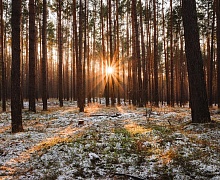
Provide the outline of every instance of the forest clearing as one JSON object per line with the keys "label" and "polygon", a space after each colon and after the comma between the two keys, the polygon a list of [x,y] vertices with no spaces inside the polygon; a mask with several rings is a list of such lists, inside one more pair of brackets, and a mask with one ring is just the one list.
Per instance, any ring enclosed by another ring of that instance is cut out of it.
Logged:
{"label": "forest clearing", "polygon": [[212,122],[201,124],[191,123],[190,109],[187,107],[177,107],[173,108],[162,106],[158,108],[152,107],[152,111],[149,111],[146,117],[146,108],[137,108],[131,105],[122,104],[121,106],[107,107],[103,104],[98,104],[94,103],[86,106],[84,113],[79,113],[76,102],[71,103],[64,100],[64,107],[59,107],[59,102],[51,99],[48,103],[48,111],[42,111],[42,103],[37,102],[37,113],[27,111],[28,106],[28,102],[25,103],[25,108],[22,112],[24,132],[20,132],[15,134],[11,134],[11,115],[9,111],[0,113],[0,179],[4,180],[17,179],[27,180],[52,179],[66,180],[71,179],[184,179],[210,179],[215,180],[220,179],[220,115],[214,107],[210,110],[211,114]]}

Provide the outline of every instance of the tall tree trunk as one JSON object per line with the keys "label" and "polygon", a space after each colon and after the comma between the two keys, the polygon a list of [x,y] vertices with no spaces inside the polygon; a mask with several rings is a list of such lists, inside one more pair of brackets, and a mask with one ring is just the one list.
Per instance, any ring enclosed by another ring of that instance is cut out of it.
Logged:
{"label": "tall tree trunk", "polygon": [[171,90],[171,106],[174,107],[174,67],[173,52],[173,7],[172,0],[170,0],[170,17],[171,15],[170,19],[171,17],[170,22],[170,78],[171,82],[170,86]]}
{"label": "tall tree trunk", "polygon": [[200,48],[199,37],[199,32],[197,23],[197,19],[196,4],[195,0],[183,0],[182,3],[182,11],[184,30],[185,43],[185,47],[187,62],[188,73],[189,83],[190,98],[190,102],[192,121],[194,123],[202,123],[209,122],[211,121],[210,116],[208,105],[208,101],[207,97],[205,81],[204,77],[203,64],[202,56]]}
{"label": "tall tree trunk", "polygon": [[220,0],[215,0],[217,1],[216,5],[217,19],[217,92],[218,96],[217,98],[218,108],[220,108]]}
{"label": "tall tree trunk", "polygon": [[[113,65],[113,41],[112,26],[112,8],[111,1],[113,0],[109,0],[108,3],[109,7],[108,16],[109,20],[108,18],[109,24],[109,46],[110,50],[109,48],[110,52],[110,62],[108,66],[112,67]],[[115,102],[114,85],[114,80],[110,74],[108,78],[108,80],[110,80],[109,88],[110,90],[111,101],[111,105],[114,106]]]}
{"label": "tall tree trunk", "polygon": [[208,92],[209,94],[208,93],[209,101],[209,106],[212,106],[213,100],[213,69],[214,53],[214,33],[215,29],[214,31],[215,25],[215,16],[216,12],[215,14],[216,8],[215,10],[216,4],[216,0],[214,0],[213,5],[213,10],[212,25],[211,40],[211,48],[210,52],[211,50],[210,55],[211,53],[210,57],[209,78],[208,82],[209,84],[208,88],[209,88]]}
{"label": "tall tree trunk", "polygon": [[[41,64],[41,60],[39,60],[38,56],[38,52],[36,49],[35,53],[36,67],[36,72],[40,72],[41,73],[36,73],[36,99],[38,102],[40,92],[41,88],[40,90],[40,84],[38,83],[42,81],[40,81],[42,74],[42,70],[40,64]],[[35,43],[36,43],[35,47],[37,50],[37,46],[38,42],[37,44],[38,40],[37,42],[38,36],[38,31],[36,26],[35,29]]]}
{"label": "tall tree trunk", "polygon": [[47,109],[47,45],[46,36],[47,20],[47,1],[45,0],[43,0],[43,19],[42,36],[42,61],[41,65],[42,69],[42,96],[43,106],[43,110],[46,111]]}
{"label": "tall tree trunk", "polygon": [[[127,46],[126,53],[126,54],[128,58],[128,71],[127,86],[128,84],[127,91],[128,94],[127,95],[129,99],[128,102],[129,100],[129,106],[131,103],[132,95],[131,91],[132,93],[132,84],[131,69],[132,60],[130,58],[130,43],[129,38],[130,40],[129,27],[129,14],[127,11],[126,26],[126,40],[128,44]],[[131,8],[130,7],[130,1],[127,1],[127,9]]]}
{"label": "tall tree trunk", "polygon": [[61,15],[62,9],[61,2],[62,4],[61,0],[58,0],[58,9],[57,13],[58,17],[58,54],[59,62],[58,69],[59,73],[58,74],[59,90],[59,103],[60,107],[63,107],[63,53],[62,36],[62,29],[61,20],[62,22]]}
{"label": "tall tree trunk", "polygon": [[185,92],[184,87],[184,74],[185,76],[184,67],[184,59],[183,44],[183,39],[184,38],[180,37],[180,104],[181,108],[183,106],[185,102],[184,101]]}
{"label": "tall tree trunk", "polygon": [[[35,10],[38,11],[35,13],[37,13],[39,17],[38,28],[36,26],[36,44],[39,40],[39,47],[40,51],[37,51],[36,49],[36,59],[38,59],[37,61],[37,63],[38,61],[37,66],[42,73],[42,27],[41,29],[42,25],[42,21],[41,23],[42,19],[41,14],[39,11],[40,11],[39,8]],[[36,96],[38,96],[37,98],[42,96],[42,94],[43,84],[39,82],[43,82],[42,78],[42,74],[41,73],[39,77],[38,75],[38,85],[40,93]],[[37,43],[36,46],[37,48]],[[45,76],[46,78],[46,75]]]}
{"label": "tall tree trunk", "polygon": [[2,101],[2,94],[3,96],[2,91],[2,64],[4,63],[3,56],[3,51],[4,53],[3,46],[3,38],[4,36],[2,32],[4,32],[4,30],[2,31],[3,26],[2,22],[3,24],[3,5],[2,0],[0,0],[0,74],[1,72],[0,78],[0,82],[1,80],[0,85],[0,101]]}
{"label": "tall tree trunk", "polygon": [[[29,79],[28,76],[29,73],[28,72],[28,42],[28,26],[26,26],[26,38],[25,49],[26,49],[24,53],[24,45],[23,28],[24,28],[21,24],[21,28],[20,30],[21,34],[20,41],[21,44],[20,45],[22,57],[21,55],[21,65],[20,69],[21,73],[21,84],[20,82],[21,90],[21,95],[22,109],[24,109],[24,105],[23,101],[24,97],[27,97],[28,92],[28,88],[27,83]],[[26,58],[24,58],[23,53],[26,55]]]}
{"label": "tall tree trunk", "polygon": [[[95,74],[96,68],[95,66],[96,62],[96,57],[95,59],[96,53],[96,37],[97,37],[96,33],[97,35],[96,30],[96,25],[97,24],[93,23],[93,31],[92,35],[93,33],[92,40],[92,65],[91,69],[92,83],[90,84],[93,84],[91,92],[92,92],[92,96],[93,102],[95,102],[96,90],[97,89],[96,78]],[[96,10],[97,12],[97,7],[96,2],[93,6],[93,14],[94,22],[96,22],[96,17],[97,15]]]}
{"label": "tall tree trunk", "polygon": [[[65,96],[67,101],[69,101],[69,52],[67,49],[66,56],[66,60],[65,69],[66,79],[65,83],[66,81],[65,86],[65,90],[66,94],[65,92],[66,95]],[[68,43],[67,47],[69,48],[69,39],[68,38],[67,42],[68,40],[67,45]]]}
{"label": "tall tree trunk", "polygon": [[[207,47],[205,51],[204,49],[204,54],[206,50],[207,56],[206,60],[207,58],[206,66],[207,64],[206,70],[207,74],[206,72],[207,76],[206,74],[207,81],[206,79],[207,84],[207,88],[208,100],[209,102],[210,97],[209,99],[210,91],[209,93],[210,87],[210,72],[211,58],[211,54],[210,39],[210,34],[209,32],[205,34],[207,35],[203,35],[206,37],[207,41],[206,40],[207,45],[206,45]],[[208,11],[207,23],[207,27],[210,27],[210,12],[209,14],[210,8],[210,2],[207,2],[208,6],[207,13]],[[205,45],[204,46],[205,48]]]}
{"label": "tall tree trunk", "polygon": [[140,8],[140,29],[141,33],[140,31],[141,37],[141,55],[142,53],[141,58],[142,64],[143,80],[141,92],[141,97],[142,105],[146,105],[147,101],[147,95],[146,97],[147,91],[147,71],[146,64],[145,47],[144,33],[143,28],[143,17],[142,13],[143,9],[142,5],[141,0],[139,0]]}
{"label": "tall tree trunk", "polygon": [[159,100],[158,83],[158,51],[157,34],[157,24],[156,13],[157,15],[156,10],[156,0],[153,0],[153,4],[154,18],[154,69],[153,67],[154,71],[154,100],[155,106],[159,106]]}
{"label": "tall tree trunk", "polygon": [[131,8],[132,24],[132,104],[136,106],[137,104],[137,96],[138,98],[137,91],[138,87],[137,74],[137,61],[136,42],[136,36],[138,36],[137,31],[136,33],[137,19],[136,4],[136,0],[132,0]]}
{"label": "tall tree trunk", "polygon": [[[148,97],[148,101],[150,101],[151,103],[152,99],[152,73],[151,74],[152,70],[152,49],[151,42],[152,44],[151,38],[151,34],[152,36],[150,28],[152,25],[151,26],[151,22],[152,21],[148,20],[147,25],[147,36],[148,40],[147,43],[148,41],[147,54],[147,64],[146,66],[148,74],[147,73],[148,77],[148,93],[147,91]],[[148,9],[149,12],[150,10],[150,4],[147,6],[149,6]]]}
{"label": "tall tree trunk", "polygon": [[72,88],[71,86],[72,92],[73,100],[76,100],[77,99],[76,90],[76,75],[77,77],[76,68],[76,64],[78,60],[78,47],[77,30],[76,13],[76,0],[73,0],[72,12],[73,14],[73,40],[72,47],[73,45],[72,56],[72,60],[73,58],[72,63]]}
{"label": "tall tree trunk", "polygon": [[[105,72],[106,76],[105,81],[105,85],[106,83],[105,88],[105,92],[106,106],[109,106],[110,102],[109,100],[110,92],[109,88],[110,84],[109,81],[109,77],[106,71]],[[110,65],[110,61],[108,57],[107,56],[106,54],[105,69],[106,70]],[[107,14],[107,31],[109,35],[109,17],[108,19],[109,15],[109,11]],[[108,53],[109,45],[109,36],[107,36],[107,44],[106,42],[107,46],[107,51]],[[108,3],[108,8],[110,8],[109,5],[109,0]]]}
{"label": "tall tree trunk", "polygon": [[137,76],[138,80],[137,95],[138,95],[137,98],[137,103],[139,107],[142,107],[143,106],[142,91],[142,69],[141,65],[142,67],[140,52],[140,41],[139,37],[140,35],[139,30],[139,26],[137,18],[137,12],[134,14],[136,14],[135,17],[136,15],[135,19],[136,17],[135,26],[135,35],[136,33],[135,38],[136,38],[135,43],[136,43],[135,45],[136,51],[135,49],[137,61]]}
{"label": "tall tree trunk", "polygon": [[29,97],[29,111],[37,112],[36,111],[35,99],[36,95],[35,90],[36,89],[35,84],[35,71],[36,73],[35,66],[35,30],[35,1],[33,0],[29,0],[29,89],[28,93]]}
{"label": "tall tree trunk", "polygon": [[2,107],[2,111],[6,111],[6,80],[5,65],[4,48],[4,29],[3,12],[3,4],[2,0],[0,0],[0,51],[1,67],[1,72],[2,70],[1,74],[2,76],[1,87]]}
{"label": "tall tree trunk", "polygon": [[146,99],[146,106],[148,103],[150,99],[151,101],[151,90],[150,92],[151,87],[149,86],[151,86],[150,79],[151,75],[150,71],[151,72],[150,68],[151,60],[151,35],[150,26],[151,28],[150,19],[151,19],[150,15],[149,11],[150,13],[150,6],[149,2],[147,3],[146,4],[146,10],[147,8],[146,12],[145,16],[146,16],[145,18],[147,19],[146,26],[147,26],[146,29],[146,35],[147,39],[146,41],[148,45],[146,49],[146,55],[147,53],[146,58],[146,71],[144,73],[144,83],[146,80],[146,87],[144,84],[144,86],[146,89],[146,95],[145,93]]}
{"label": "tall tree trunk", "polygon": [[88,4],[87,0],[85,0],[84,5],[84,16],[83,14],[84,22],[84,46],[83,50],[84,48],[83,57],[84,55],[83,62],[84,60],[83,65],[83,107],[85,103],[86,93],[86,63],[88,56],[88,50],[87,35],[88,23],[87,25],[88,17],[88,10],[87,8]]}
{"label": "tall tree trunk", "polygon": [[106,69],[108,65],[109,65],[108,60],[106,56],[105,43],[105,41],[104,36],[105,38],[104,29],[104,10],[103,3],[101,0],[101,28],[102,34],[101,32],[102,36],[102,48],[103,64],[104,64],[103,71],[104,77],[103,75],[104,83],[104,88],[105,104],[107,106],[109,106],[109,83],[107,74]]}
{"label": "tall tree trunk", "polygon": [[20,83],[21,83],[20,75],[21,75],[20,71],[21,55],[20,43],[20,39],[21,31],[20,33],[21,17],[21,0],[12,0],[12,17],[11,21],[12,29],[12,56],[11,77],[11,114],[12,122],[11,120],[12,126],[12,133],[15,133],[23,131],[22,118],[21,89]]}
{"label": "tall tree trunk", "polygon": [[[89,51],[90,53],[89,43],[90,39],[89,41],[89,36],[87,33],[88,37],[85,38],[88,38],[87,54],[87,103],[91,103],[91,88],[92,90],[91,83],[91,68],[90,70],[91,64],[90,58]],[[101,8],[101,15],[102,13],[102,6]],[[88,20],[88,15],[87,17],[87,22]],[[102,38],[103,40],[103,35]]]}
{"label": "tall tree trunk", "polygon": [[118,10],[119,12],[119,8],[118,6],[119,2],[120,1],[116,0],[116,37],[117,35],[116,39],[117,37],[116,48],[116,52],[115,54],[116,58],[115,58],[117,62],[116,63],[116,72],[114,72],[118,74],[116,74],[117,84],[116,82],[117,88],[117,104],[119,105],[121,104],[120,95],[120,79],[122,79],[118,76],[120,76],[120,70],[119,55],[119,43],[120,45],[119,40],[119,14]]}
{"label": "tall tree trunk", "polygon": [[83,18],[83,9],[82,0],[80,0],[80,5],[79,20],[80,24],[79,25],[79,56],[77,64],[77,79],[78,101],[79,112],[84,112],[84,96],[83,83],[83,79],[82,62],[82,52],[83,36],[83,28],[84,22],[82,22]]}
{"label": "tall tree trunk", "polygon": [[165,77],[166,81],[166,99],[167,105],[170,105],[170,92],[169,83],[170,85],[169,81],[170,83],[169,72],[169,67],[167,55],[166,37],[165,36],[165,22],[164,7],[164,0],[162,2],[163,15],[162,13],[163,25],[163,36],[164,34],[163,41],[164,56],[165,60],[165,73],[166,79]]}
{"label": "tall tree trunk", "polygon": [[[102,66],[101,70],[102,68],[102,79],[104,82],[104,93],[106,100],[106,106],[107,104],[107,100],[108,98],[106,96],[106,89],[107,91],[106,86],[106,81],[105,83],[106,79],[106,76],[104,74],[105,70],[104,72],[104,65],[103,67],[104,62],[106,59],[105,45],[104,32],[104,13],[103,8],[104,10],[103,5],[103,0],[101,0],[101,18],[100,16],[101,20],[101,29],[102,45],[102,63],[101,68]],[[90,95],[89,97],[91,97]],[[103,89],[103,86],[102,87]]]}

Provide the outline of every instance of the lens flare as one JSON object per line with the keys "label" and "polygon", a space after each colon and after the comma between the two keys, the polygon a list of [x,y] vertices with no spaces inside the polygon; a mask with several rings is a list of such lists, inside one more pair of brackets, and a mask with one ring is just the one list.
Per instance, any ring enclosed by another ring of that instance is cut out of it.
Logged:
{"label": "lens flare", "polygon": [[106,70],[107,74],[109,74],[110,75],[114,73],[114,68],[109,66],[109,68],[108,66]]}

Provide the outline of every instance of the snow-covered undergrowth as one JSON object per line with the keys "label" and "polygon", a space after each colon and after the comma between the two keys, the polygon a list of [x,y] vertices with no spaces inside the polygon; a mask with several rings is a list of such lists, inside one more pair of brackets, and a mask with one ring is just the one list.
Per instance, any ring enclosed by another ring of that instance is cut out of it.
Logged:
{"label": "snow-covered undergrowth", "polygon": [[63,180],[76,179],[184,179],[210,179],[215,180],[220,179],[220,114],[212,114],[213,122],[208,124],[190,124],[190,110],[187,108],[178,108],[172,109],[167,107],[153,108],[149,115],[144,117],[146,109],[123,105],[118,107],[105,107],[104,105],[92,104],[85,108],[85,113],[79,113],[75,103],[65,102],[64,108],[59,108],[57,102],[49,102],[49,111],[45,112],[41,111],[41,104],[38,103],[38,113],[33,113],[23,110],[23,123],[25,131],[20,133],[14,134],[10,134],[10,112],[5,112],[0,114],[0,179],[20,179],[24,180],[55,179]]}

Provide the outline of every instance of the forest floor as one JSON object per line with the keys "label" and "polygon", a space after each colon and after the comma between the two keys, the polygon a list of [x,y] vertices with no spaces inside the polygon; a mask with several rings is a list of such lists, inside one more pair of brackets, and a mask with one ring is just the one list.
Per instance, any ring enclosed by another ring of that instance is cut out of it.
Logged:
{"label": "forest floor", "polygon": [[10,112],[0,112],[0,180],[7,180],[17,179],[28,180],[44,180],[95,179],[173,179],[210,179],[215,180],[220,179],[220,116],[215,108],[211,109],[212,122],[205,124],[195,124],[191,123],[190,109],[187,107],[182,108],[178,107],[173,108],[165,107],[156,108],[152,107],[152,111],[148,112],[146,117],[146,108],[138,108],[127,105],[123,105],[115,107],[108,107],[98,104],[91,104],[85,108],[85,113],[78,113],[76,103],[65,102],[64,107],[60,108],[57,101],[50,101],[48,111],[41,111],[42,107],[42,103],[37,103],[37,113],[27,112],[27,102],[23,114],[23,120],[24,132],[13,134],[11,132],[11,117]]}

